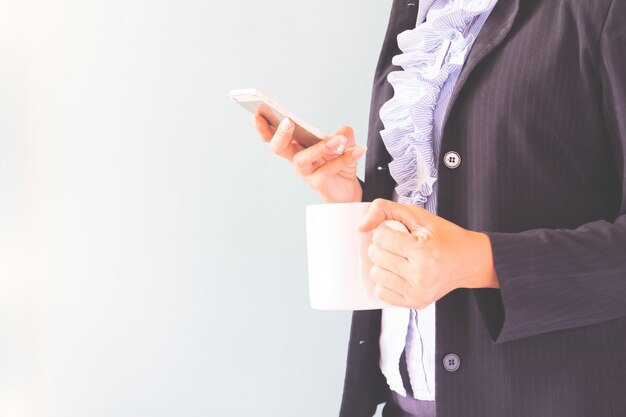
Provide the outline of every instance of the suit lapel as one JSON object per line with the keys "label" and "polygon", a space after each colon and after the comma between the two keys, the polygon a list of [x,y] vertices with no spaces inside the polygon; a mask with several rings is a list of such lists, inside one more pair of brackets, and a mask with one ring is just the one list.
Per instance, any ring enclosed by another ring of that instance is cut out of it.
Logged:
{"label": "suit lapel", "polygon": [[[365,186],[363,192],[363,201],[371,201],[379,197],[391,199],[395,182],[389,173],[387,166],[392,159],[381,138],[380,131],[384,128],[379,116],[379,110],[384,103],[392,97],[394,92],[392,87],[387,81],[387,77],[390,71],[402,69],[392,65],[392,57],[401,52],[397,44],[397,35],[403,31],[415,27],[419,6],[419,0],[394,0],[391,9],[387,29],[377,66],[373,84],[372,97],[370,109],[365,176]],[[382,172],[377,169],[380,165]]]}
{"label": "suit lapel", "polygon": [[[444,144],[446,137],[446,133],[447,121],[460,92],[471,73],[478,64],[502,42],[505,37],[509,32],[518,13],[520,0],[499,0],[489,16],[483,25],[468,55],[454,88],[443,120],[441,138],[441,150],[445,149]],[[440,165],[438,159],[436,165]]]}
{"label": "suit lapel", "polygon": [[[392,57],[400,52],[396,42],[397,34],[414,26],[416,21],[419,4],[419,0],[394,0],[381,54],[379,58],[374,81],[369,123],[368,140],[368,155],[366,159],[365,180],[366,186],[363,191],[363,201],[371,201],[379,197],[391,199],[395,182],[386,167],[392,158],[385,147],[379,133],[383,126],[378,113],[381,105],[393,96],[393,90],[391,86],[386,80],[387,75],[390,71],[400,69],[391,64]],[[509,32],[518,13],[520,0],[499,0],[481,29],[472,47],[455,85],[443,120],[441,136],[441,150],[445,149],[447,122],[456,100],[467,79],[477,64],[498,46]],[[440,157],[435,163],[438,169]],[[382,172],[378,169],[380,165]]]}

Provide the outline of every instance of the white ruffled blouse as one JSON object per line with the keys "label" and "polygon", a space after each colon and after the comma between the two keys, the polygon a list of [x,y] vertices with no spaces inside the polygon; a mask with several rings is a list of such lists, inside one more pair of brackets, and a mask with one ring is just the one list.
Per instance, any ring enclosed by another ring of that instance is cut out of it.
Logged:
{"label": "white ruffled blouse", "polygon": [[434,111],[442,87],[451,73],[462,67],[475,36],[467,33],[477,18],[492,8],[498,0],[428,0],[420,2],[416,28],[399,33],[397,38],[399,47],[402,53],[393,57],[392,63],[404,69],[391,72],[387,79],[394,89],[394,96],[381,107],[379,114],[384,126],[380,136],[393,159],[389,166],[391,175],[397,183],[395,190],[399,196],[398,202],[424,205],[431,192],[437,176],[434,161],[432,140]]}
{"label": "white ruffled blouse", "polygon": [[[439,104],[447,105],[447,99],[440,102],[440,93],[452,73],[450,82],[454,83],[464,63],[479,30],[498,0],[420,0],[418,14],[415,28],[400,33],[397,38],[401,53],[393,57],[392,63],[403,69],[389,74],[387,79],[394,89],[394,96],[381,107],[379,114],[384,126],[380,134],[387,149],[393,159],[389,164],[390,173],[396,183],[394,195],[400,203],[416,204],[436,212],[436,207],[428,198],[432,193],[437,177],[433,136],[435,108]],[[381,352],[380,367],[391,389],[406,397],[406,393],[399,371],[399,358],[406,345],[408,373],[414,397],[419,400],[434,401],[435,387],[435,303],[422,310],[414,310],[398,307],[388,307],[383,310],[380,341]]]}

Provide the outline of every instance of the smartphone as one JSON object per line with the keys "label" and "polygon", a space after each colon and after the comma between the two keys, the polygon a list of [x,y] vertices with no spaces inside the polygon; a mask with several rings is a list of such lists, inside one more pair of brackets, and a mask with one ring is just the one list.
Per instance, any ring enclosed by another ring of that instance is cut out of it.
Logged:
{"label": "smartphone", "polygon": [[[249,89],[243,89],[231,90],[229,94],[230,98],[247,110],[252,113],[259,112],[268,122],[272,127],[277,128],[280,122],[286,117],[292,120],[295,124],[295,129],[293,133],[293,139],[303,146],[306,147],[312,146],[322,140],[326,135],[316,128],[299,117],[258,89],[251,88]],[[344,149],[339,148],[331,153],[339,155],[343,153]]]}

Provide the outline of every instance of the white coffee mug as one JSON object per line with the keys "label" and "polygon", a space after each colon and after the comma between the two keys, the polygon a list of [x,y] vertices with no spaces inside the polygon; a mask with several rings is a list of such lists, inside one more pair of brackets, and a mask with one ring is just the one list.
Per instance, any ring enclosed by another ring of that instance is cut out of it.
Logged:
{"label": "white coffee mug", "polygon": [[[310,304],[312,308],[324,310],[361,310],[376,309],[391,306],[374,295],[375,282],[369,277],[372,264],[367,253],[372,240],[372,232],[357,232],[356,227],[371,203],[367,202],[333,203],[310,205],[306,207],[306,229],[308,264]],[[386,220],[381,223],[396,230],[409,232],[402,222],[394,220]]]}

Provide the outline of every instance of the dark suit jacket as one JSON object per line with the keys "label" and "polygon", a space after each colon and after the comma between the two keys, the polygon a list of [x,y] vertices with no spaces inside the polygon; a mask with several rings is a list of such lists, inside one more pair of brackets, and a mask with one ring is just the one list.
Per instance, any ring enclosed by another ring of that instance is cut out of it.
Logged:
{"label": "dark suit jacket", "polygon": [[[626,417],[626,177],[626,0],[499,0],[475,41],[453,93],[444,121],[438,168],[438,215],[466,228],[487,233],[491,242],[500,289],[457,289],[436,302],[436,412],[439,417]],[[340,417],[372,417],[378,403],[385,402],[388,388],[378,366],[381,309],[353,313]],[[385,76],[398,68],[391,65],[391,57],[397,53],[396,34],[414,26],[418,0],[395,0],[374,80],[363,200],[391,199],[395,183],[386,168],[391,159],[380,137],[379,107],[394,93]],[[441,361],[447,353],[456,353],[462,361],[456,372],[445,371]],[[454,170],[442,164],[442,155],[451,150],[459,153],[463,162]]]}

